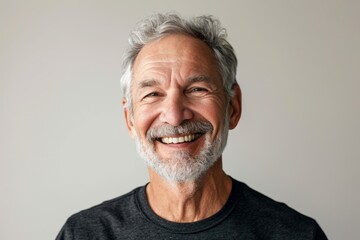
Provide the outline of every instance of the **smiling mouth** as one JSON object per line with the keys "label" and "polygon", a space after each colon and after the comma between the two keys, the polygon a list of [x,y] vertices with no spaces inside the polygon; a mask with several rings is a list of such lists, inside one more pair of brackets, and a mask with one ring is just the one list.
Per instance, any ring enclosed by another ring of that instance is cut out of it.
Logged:
{"label": "smiling mouth", "polygon": [[161,142],[165,144],[176,144],[188,142],[192,142],[196,140],[201,136],[204,134],[198,133],[193,133],[195,134],[190,134],[178,137],[164,137],[157,139]]}

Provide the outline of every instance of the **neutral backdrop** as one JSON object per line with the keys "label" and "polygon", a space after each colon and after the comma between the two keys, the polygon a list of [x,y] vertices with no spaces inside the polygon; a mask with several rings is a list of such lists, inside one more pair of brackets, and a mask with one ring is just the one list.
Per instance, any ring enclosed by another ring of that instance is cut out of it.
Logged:
{"label": "neutral backdrop", "polygon": [[138,20],[155,12],[175,10],[185,17],[202,14],[212,14],[219,18],[228,30],[229,40],[235,48],[239,60],[238,79],[243,91],[243,115],[238,127],[230,133],[229,143],[224,155],[224,169],[232,176],[276,200],[280,201],[317,220],[330,239],[352,240],[359,239],[360,213],[359,173],[360,169],[360,99],[359,95],[360,83],[360,1],[327,1],[323,0],[293,1],[238,1],[171,1],[167,0],[145,1],[30,1],[0,1],[0,239],[29,240],[54,239],[67,218],[74,213],[125,193],[148,181],[145,165],[135,152],[135,147],[128,135],[123,118],[119,85],[121,57],[126,46],[128,33]]}

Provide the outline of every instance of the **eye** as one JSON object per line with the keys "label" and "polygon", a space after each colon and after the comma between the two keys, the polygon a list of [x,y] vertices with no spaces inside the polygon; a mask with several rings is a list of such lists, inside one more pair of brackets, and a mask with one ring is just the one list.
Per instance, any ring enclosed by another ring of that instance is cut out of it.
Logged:
{"label": "eye", "polygon": [[201,87],[193,87],[187,90],[187,94],[188,94],[195,96],[202,96],[209,92],[209,90],[205,88]]}
{"label": "eye", "polygon": [[143,100],[154,98],[160,96],[160,93],[156,92],[151,92],[142,97],[142,101]]}
{"label": "eye", "polygon": [[144,98],[148,97],[152,97],[159,96],[159,93],[155,92],[151,92],[153,93],[150,93],[146,95],[145,96]]}
{"label": "eye", "polygon": [[198,87],[194,87],[196,88],[193,88],[189,91],[192,92],[205,92],[203,91],[207,92],[207,89]]}

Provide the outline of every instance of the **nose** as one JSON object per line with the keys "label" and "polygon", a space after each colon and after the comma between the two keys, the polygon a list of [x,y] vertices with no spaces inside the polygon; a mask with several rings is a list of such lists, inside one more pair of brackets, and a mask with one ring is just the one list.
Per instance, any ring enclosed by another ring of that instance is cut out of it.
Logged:
{"label": "nose", "polygon": [[193,113],[189,108],[189,102],[188,104],[185,98],[187,98],[181,94],[168,94],[163,102],[162,112],[161,112],[160,116],[160,120],[161,122],[169,124],[173,126],[179,126],[184,120],[188,120],[192,118],[193,117]]}

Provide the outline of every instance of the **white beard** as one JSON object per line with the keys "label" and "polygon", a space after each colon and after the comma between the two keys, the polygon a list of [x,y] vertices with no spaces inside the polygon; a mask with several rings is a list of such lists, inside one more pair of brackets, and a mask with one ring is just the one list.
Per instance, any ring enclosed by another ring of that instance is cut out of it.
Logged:
{"label": "white beard", "polygon": [[210,140],[210,133],[205,133],[205,142],[199,154],[195,156],[191,156],[189,152],[182,150],[176,151],[171,158],[163,158],[161,159],[155,151],[153,143],[148,142],[146,147],[145,142],[141,142],[137,135],[135,130],[133,128],[133,133],[135,140],[137,152],[146,163],[150,167],[159,175],[168,180],[171,181],[179,182],[191,180],[196,180],[203,176],[209,169],[220,157],[226,145],[229,127],[227,118],[226,117],[224,129],[221,134],[211,143]]}

